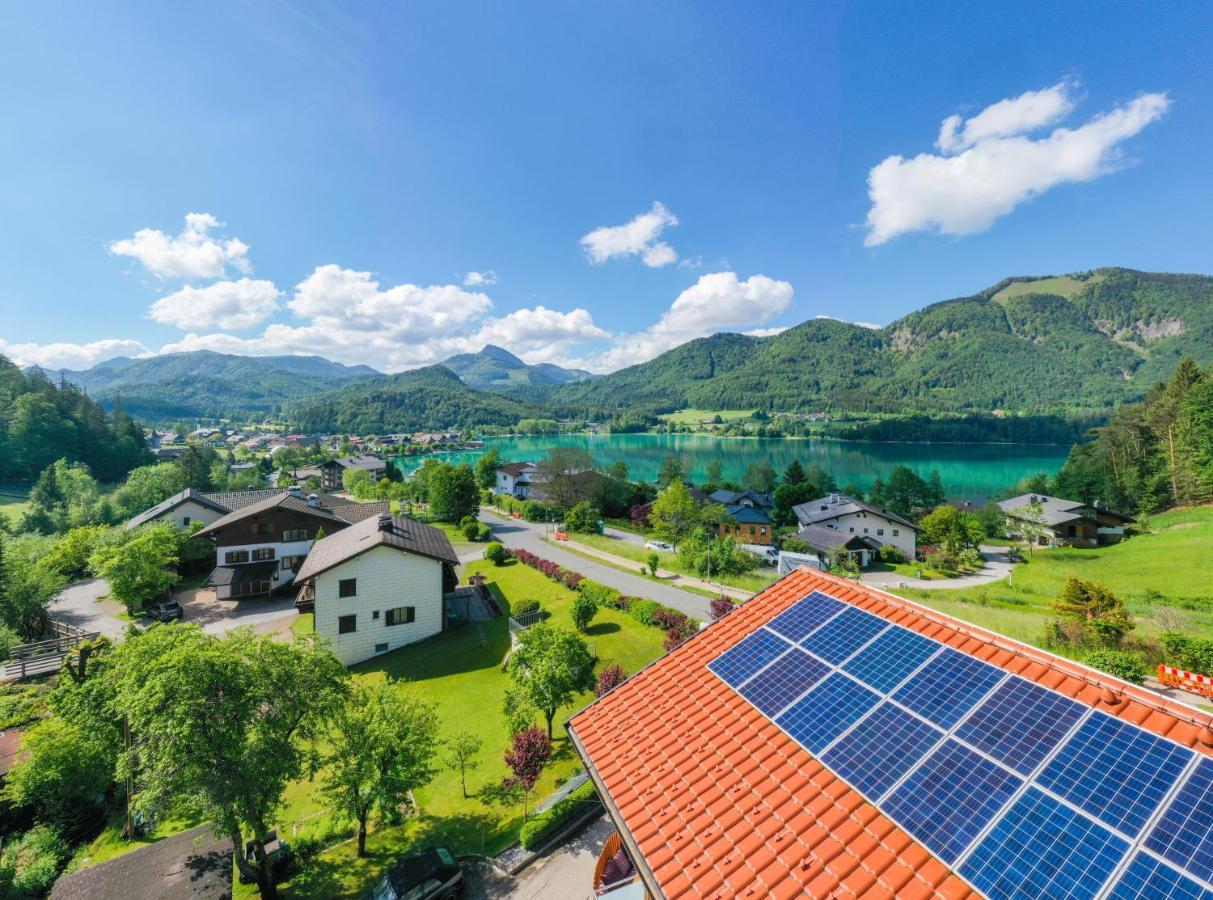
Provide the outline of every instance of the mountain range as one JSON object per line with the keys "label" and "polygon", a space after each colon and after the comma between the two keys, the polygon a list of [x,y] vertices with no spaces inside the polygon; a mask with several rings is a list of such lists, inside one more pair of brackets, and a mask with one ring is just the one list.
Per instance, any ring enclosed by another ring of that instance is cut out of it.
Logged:
{"label": "mountain range", "polygon": [[819,317],[765,338],[725,332],[685,343],[644,363],[601,376],[548,365],[529,365],[501,347],[488,345],[478,353],[454,356],[443,364],[387,377],[366,366],[347,366],[313,356],[245,357],[199,351],[139,359],[112,359],[84,372],[58,372],[108,407],[120,393],[129,412],[147,421],[286,414],[301,427],[399,431],[481,423],[508,424],[522,417],[559,415],[609,418],[627,410],[649,414],[683,408],[806,411],[827,409],[897,413],[986,412],[1036,413],[1099,412],[1143,397],[1153,384],[1166,378],[1185,354],[1204,364],[1213,363],[1213,277],[1107,268],[1059,276],[1009,278],[977,294],[935,303],[879,329]]}

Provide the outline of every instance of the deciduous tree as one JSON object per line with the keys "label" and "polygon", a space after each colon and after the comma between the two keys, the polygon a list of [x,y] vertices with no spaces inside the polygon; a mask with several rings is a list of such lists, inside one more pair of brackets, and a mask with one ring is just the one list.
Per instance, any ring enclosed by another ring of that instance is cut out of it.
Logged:
{"label": "deciduous tree", "polygon": [[539,623],[521,634],[516,648],[510,658],[508,671],[515,684],[524,691],[529,702],[544,715],[547,725],[547,736],[552,737],[554,720],[557,709],[572,702],[577,693],[588,688],[591,684],[593,660],[584,641],[575,634],[564,629]]}

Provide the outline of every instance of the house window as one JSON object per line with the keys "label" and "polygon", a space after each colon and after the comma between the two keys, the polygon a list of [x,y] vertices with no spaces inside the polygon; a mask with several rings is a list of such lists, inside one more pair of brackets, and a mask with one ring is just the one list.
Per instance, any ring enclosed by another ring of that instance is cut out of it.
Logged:
{"label": "house window", "polygon": [[375,644],[375,654],[384,653],[388,651],[389,646],[387,643]]}
{"label": "house window", "polygon": [[869,529],[865,527],[864,529],[864,533],[867,534],[869,533]]}
{"label": "house window", "polygon": [[357,631],[356,618],[356,614],[344,615],[338,617],[338,633],[341,634],[353,633]]}
{"label": "house window", "polygon": [[897,529],[893,529],[892,532],[892,536],[897,537],[895,536],[899,536],[899,530]]}
{"label": "house window", "polygon": [[267,522],[254,522],[252,525],[252,534],[259,536],[264,536],[270,534],[270,524]]}
{"label": "house window", "polygon": [[764,536],[767,534],[767,530],[764,526],[759,529],[759,534]]}
{"label": "house window", "polygon": [[355,597],[357,593],[357,580],[353,578],[349,579],[341,579],[339,582],[339,598]]}
{"label": "house window", "polygon": [[389,609],[386,614],[386,626],[392,626],[411,623],[415,622],[415,607],[411,606],[406,606]]}
{"label": "house window", "polygon": [[224,558],[225,564],[232,564],[245,563],[249,561],[249,550],[238,550],[236,551],[229,551],[225,553]]}
{"label": "house window", "polygon": [[372,612],[372,620],[378,620],[380,616],[380,610],[376,610]]}
{"label": "house window", "polygon": [[850,533],[854,533],[855,532],[855,528],[854,527],[850,527],[849,530]]}
{"label": "house window", "polygon": [[267,548],[256,549],[252,551],[252,559],[255,561],[262,561],[273,560],[275,556],[275,551],[273,547]]}
{"label": "house window", "polygon": [[191,521],[191,517],[187,515],[182,517],[182,527],[188,527]]}
{"label": "house window", "polygon": [[878,528],[877,531],[877,535],[879,536],[883,536],[884,534],[884,529],[882,528]]}
{"label": "house window", "polygon": [[307,531],[305,527],[298,529],[291,529],[283,531],[283,542],[292,542],[303,541],[307,539]]}

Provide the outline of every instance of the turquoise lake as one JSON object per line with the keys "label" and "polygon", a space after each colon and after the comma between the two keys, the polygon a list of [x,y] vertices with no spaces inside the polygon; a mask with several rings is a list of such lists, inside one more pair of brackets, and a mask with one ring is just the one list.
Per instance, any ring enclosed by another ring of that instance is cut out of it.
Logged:
{"label": "turquoise lake", "polygon": [[[739,480],[749,465],[765,460],[780,474],[793,459],[799,459],[804,466],[816,461],[842,485],[853,483],[866,490],[876,476],[886,477],[894,465],[905,464],[924,477],[937,468],[950,498],[961,498],[998,493],[1015,484],[1022,477],[1042,472],[1052,474],[1064,463],[1070,447],[1055,445],[997,444],[928,444],[777,438],[735,438],[698,434],[563,434],[549,436],[488,438],[485,444],[498,449],[503,461],[540,460],[550,447],[572,445],[586,448],[602,466],[623,460],[633,480],[654,480],[665,457],[675,454],[690,466],[692,480],[705,480],[707,463],[718,458],[727,480]],[[482,450],[440,454],[440,458],[454,462],[475,462]],[[399,458],[406,472],[419,465],[426,456]]]}

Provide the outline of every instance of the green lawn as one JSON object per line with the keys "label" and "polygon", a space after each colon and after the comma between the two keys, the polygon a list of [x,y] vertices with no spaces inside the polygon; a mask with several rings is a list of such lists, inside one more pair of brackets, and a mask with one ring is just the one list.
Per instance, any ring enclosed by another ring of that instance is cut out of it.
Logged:
{"label": "green lawn", "polygon": [[[1047,622],[1053,617],[1050,606],[1068,575],[1103,583],[1125,599],[1138,624],[1132,637],[1149,640],[1164,629],[1159,616],[1180,615],[1186,631],[1202,637],[1213,637],[1213,589],[1202,563],[1213,544],[1213,506],[1174,510],[1151,518],[1146,524],[1151,533],[1138,535],[1116,545],[1090,550],[1063,548],[1035,552],[1013,571],[1011,579],[980,587],[947,590],[905,589],[897,591],[950,615],[999,632],[1025,642],[1039,644]],[[1165,599],[1149,598],[1147,591],[1158,591]],[[1205,598],[1204,609],[1178,608],[1202,605],[1200,598]]]}
{"label": "green lawn", "polygon": [[[405,679],[423,695],[437,705],[444,735],[464,728],[484,738],[478,769],[468,777],[471,792],[500,783],[507,771],[502,758],[508,738],[502,721],[501,704],[509,680],[501,668],[510,644],[505,616],[479,626],[468,625],[353,668],[358,677]],[[522,818],[518,805],[500,805],[462,797],[458,773],[442,770],[432,783],[416,793],[422,816],[418,820],[372,832],[368,840],[369,857],[359,860],[350,841],[320,855],[285,887],[282,896],[293,898],[359,897],[396,857],[424,845],[439,843],[458,853],[494,854],[515,841]],[[599,611],[585,638],[593,644],[600,666],[618,662],[630,675],[662,653],[662,631],[643,626],[618,611],[606,609]],[[569,628],[572,592],[514,561],[500,568],[481,560],[468,566],[465,575],[485,573],[503,606],[534,598],[551,614],[550,623]],[[555,758],[537,787],[538,798],[548,794],[578,769],[579,762],[562,728],[564,720],[593,697],[588,692],[558,715]],[[298,781],[289,787],[278,826],[289,838],[292,823],[317,821],[326,806],[314,782]],[[238,885],[237,897],[254,896],[250,889]]]}
{"label": "green lawn", "polygon": [[0,516],[7,516],[10,524],[15,525],[29,507],[28,494],[28,488],[4,487],[0,492]]}
{"label": "green lawn", "polygon": [[[578,543],[647,565],[648,557],[654,552],[640,544],[596,534],[578,534],[570,534],[571,543]],[[770,586],[776,580],[774,575],[749,574],[737,576],[713,577],[713,581],[743,590],[758,592]],[[693,577],[700,577],[688,571],[676,553],[658,553],[660,568]]]}
{"label": "green lawn", "polygon": [[717,415],[725,422],[746,420],[752,417],[754,410],[708,410],[693,408],[688,408],[658,417],[672,423],[693,425],[705,421],[712,421]]}

